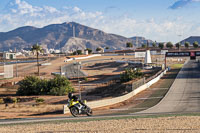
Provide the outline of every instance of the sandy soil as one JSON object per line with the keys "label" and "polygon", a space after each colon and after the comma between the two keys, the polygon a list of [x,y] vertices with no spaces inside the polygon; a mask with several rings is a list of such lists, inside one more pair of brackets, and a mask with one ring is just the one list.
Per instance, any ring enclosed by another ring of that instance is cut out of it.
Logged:
{"label": "sandy soil", "polygon": [[65,133],[79,133],[77,132],[86,133],[134,133],[167,133],[196,133],[200,132],[200,126],[199,122],[200,120],[200,116],[177,116],[179,117],[174,116],[172,117],[148,118],[127,119],[115,120],[108,120],[96,121],[82,122],[66,123],[68,122],[58,123],[54,123],[32,124],[18,125],[0,126],[0,132],[5,133],[28,133],[26,132],[32,133],[36,133],[34,132],[41,133],[56,133],[60,132]]}

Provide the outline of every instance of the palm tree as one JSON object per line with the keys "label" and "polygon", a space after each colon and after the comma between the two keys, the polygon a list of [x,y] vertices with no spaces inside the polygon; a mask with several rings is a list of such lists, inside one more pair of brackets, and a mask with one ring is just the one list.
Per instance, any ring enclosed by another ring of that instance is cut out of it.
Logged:
{"label": "palm tree", "polygon": [[31,49],[32,52],[36,52],[37,60],[38,73],[38,77],[40,75],[39,72],[40,72],[39,69],[39,60],[38,56],[39,58],[39,53],[43,52],[43,50],[39,44],[38,46],[38,42],[37,44],[33,45]]}
{"label": "palm tree", "polygon": [[179,42],[174,45],[178,48],[176,49],[180,49],[181,45],[181,43]]}

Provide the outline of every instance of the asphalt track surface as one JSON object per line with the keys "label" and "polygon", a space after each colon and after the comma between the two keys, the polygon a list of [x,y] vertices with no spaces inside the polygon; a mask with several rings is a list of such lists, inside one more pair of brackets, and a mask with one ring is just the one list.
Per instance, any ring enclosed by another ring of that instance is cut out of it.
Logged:
{"label": "asphalt track surface", "polygon": [[76,118],[70,117],[66,117],[46,118],[30,118],[24,119],[4,120],[0,120],[0,125],[3,124],[12,124],[21,123],[42,122],[48,121],[63,120],[72,120],[81,119],[108,118],[114,117],[135,116],[145,116],[150,115],[171,114],[193,113],[200,112],[200,63],[196,61],[191,60],[186,63],[185,64],[177,76],[176,80],[175,80],[170,89],[164,98],[156,105],[155,106],[143,111],[135,113],[131,113],[123,115],[98,116],[86,117],[80,117]]}
{"label": "asphalt track surface", "polygon": [[198,61],[190,60],[185,64],[177,76],[176,80],[175,80],[170,89],[164,98],[156,105],[144,111],[137,113],[179,113],[196,112],[200,112],[200,63],[196,62]]}

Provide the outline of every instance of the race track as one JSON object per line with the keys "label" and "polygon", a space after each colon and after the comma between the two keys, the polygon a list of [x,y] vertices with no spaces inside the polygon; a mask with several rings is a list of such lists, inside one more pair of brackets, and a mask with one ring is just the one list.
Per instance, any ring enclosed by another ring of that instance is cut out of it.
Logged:
{"label": "race track", "polygon": [[177,76],[176,80],[175,80],[170,89],[164,98],[158,104],[153,107],[141,112],[139,112],[139,114],[142,113],[146,114],[151,113],[179,113],[196,112],[200,112],[200,63],[196,62],[198,61],[191,60],[186,63],[185,64]]}
{"label": "race track", "polygon": [[0,120],[0,125],[3,124],[25,123],[32,122],[38,122],[38,121],[42,122],[46,121],[63,120],[84,119],[104,118],[113,117],[135,116],[148,115],[168,114],[185,113],[191,113],[200,112],[200,63],[196,61],[191,60],[186,63],[185,64],[177,76],[176,80],[175,80],[170,89],[164,98],[156,105],[146,110],[139,112],[135,113],[131,113],[123,115],[98,116],[86,117],[72,118],[74,117],[67,117],[47,118],[37,118],[25,119],[5,120]]}

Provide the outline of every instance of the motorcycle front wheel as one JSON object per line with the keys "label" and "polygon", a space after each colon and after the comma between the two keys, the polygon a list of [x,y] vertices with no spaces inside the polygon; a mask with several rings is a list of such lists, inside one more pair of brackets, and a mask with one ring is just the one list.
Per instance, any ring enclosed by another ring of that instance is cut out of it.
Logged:
{"label": "motorcycle front wheel", "polygon": [[91,116],[92,114],[92,109],[91,109],[88,107],[87,106],[86,112],[87,116]]}
{"label": "motorcycle front wheel", "polygon": [[79,113],[78,109],[75,107],[71,107],[70,110],[71,114],[75,117],[77,117]]}

